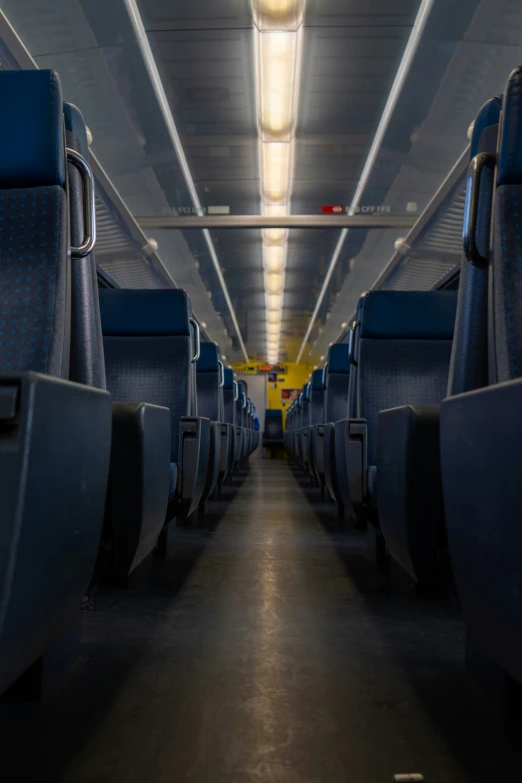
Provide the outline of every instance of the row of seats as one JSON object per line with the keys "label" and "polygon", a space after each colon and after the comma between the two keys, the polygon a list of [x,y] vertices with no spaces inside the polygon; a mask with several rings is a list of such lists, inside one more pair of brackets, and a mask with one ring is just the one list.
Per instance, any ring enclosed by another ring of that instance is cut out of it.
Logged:
{"label": "row of seats", "polygon": [[0,694],[16,682],[75,622],[85,595],[103,580],[123,582],[151,555],[171,524],[189,517],[238,470],[259,443],[254,428],[255,411],[244,384],[235,380],[233,370],[224,367],[217,344],[202,340],[185,291],[98,289],[95,259],[94,183],[90,169],[86,127],[79,109],[63,101],[59,78],[54,71],[0,71],[0,98],[4,112],[0,133],[0,478],[2,505],[0,560]]}
{"label": "row of seats", "polygon": [[455,586],[467,623],[468,661],[482,661],[480,667],[498,666],[504,677],[522,684],[522,581],[519,557],[522,553],[522,528],[517,520],[522,501],[519,479],[522,433],[519,424],[522,384],[522,245],[519,212],[522,196],[522,67],[510,75],[503,98],[494,97],[483,106],[474,123],[463,235],[464,251],[458,291],[371,291],[361,297],[351,325],[349,343],[331,345],[324,370],[316,370],[286,414],[285,446],[297,465],[338,504],[340,512],[357,527],[369,526],[381,562],[396,561],[417,585],[426,587]]}

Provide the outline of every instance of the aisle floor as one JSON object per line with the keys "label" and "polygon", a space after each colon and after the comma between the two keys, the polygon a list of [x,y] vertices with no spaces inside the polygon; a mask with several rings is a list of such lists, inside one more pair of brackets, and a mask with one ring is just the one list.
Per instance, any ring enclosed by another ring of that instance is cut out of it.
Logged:
{"label": "aisle floor", "polygon": [[82,655],[66,685],[39,711],[1,712],[2,781],[66,783],[389,783],[394,773],[423,772],[427,783],[450,783],[519,780],[522,761],[518,738],[509,738],[469,684],[463,666],[464,628],[457,608],[449,602],[392,597],[365,552],[365,536],[344,529],[330,503],[317,503],[317,490],[310,490],[284,461],[252,459],[248,475],[226,490],[227,501],[213,503],[202,527],[176,530],[175,545],[166,561],[156,563],[151,587],[146,591],[106,590],[99,595],[95,610],[83,618]]}

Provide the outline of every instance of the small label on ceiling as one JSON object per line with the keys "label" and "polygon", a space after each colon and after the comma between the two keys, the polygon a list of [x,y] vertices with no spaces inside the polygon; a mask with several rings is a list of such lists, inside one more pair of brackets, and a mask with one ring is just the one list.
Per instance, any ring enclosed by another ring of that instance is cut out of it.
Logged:
{"label": "small label on ceiling", "polygon": [[341,205],[322,205],[322,214],[344,214],[345,208]]}
{"label": "small label on ceiling", "polygon": [[207,215],[226,215],[230,214],[230,206],[208,206],[207,211]]}

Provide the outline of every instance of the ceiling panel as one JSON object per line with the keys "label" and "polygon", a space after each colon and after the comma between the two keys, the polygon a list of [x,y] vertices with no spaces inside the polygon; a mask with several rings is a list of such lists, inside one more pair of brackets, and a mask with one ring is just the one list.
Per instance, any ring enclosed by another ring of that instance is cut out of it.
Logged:
{"label": "ceiling panel", "polygon": [[[93,134],[93,150],[133,214],[166,215],[193,211],[192,201],[165,117],[161,110],[127,2],[99,0],[4,0],[2,7],[40,66],[59,70],[66,97],[79,105]],[[382,210],[389,214],[420,215],[467,143],[466,129],[484,100],[501,90],[510,69],[522,61],[522,2],[516,0],[436,0],[360,202],[366,211]],[[239,0],[137,0],[145,29],[201,205],[228,209],[231,214],[260,214],[260,206],[252,12],[250,3]],[[419,0],[307,0],[291,212],[319,214],[323,204],[350,204],[417,13]],[[323,354],[351,313],[362,290],[369,288],[391,258],[400,232],[392,230],[349,231],[307,348],[312,357]],[[178,284],[184,286],[216,337],[236,356],[240,347],[209,249],[200,231],[155,232],[161,258]],[[262,356],[266,348],[261,231],[212,231],[212,240],[249,354]],[[283,320],[283,358],[294,359],[318,297],[340,232],[335,230],[290,231]],[[435,233],[426,254],[439,252]],[[136,281],[130,256],[127,278]],[[411,267],[410,278],[417,281],[420,269]]]}

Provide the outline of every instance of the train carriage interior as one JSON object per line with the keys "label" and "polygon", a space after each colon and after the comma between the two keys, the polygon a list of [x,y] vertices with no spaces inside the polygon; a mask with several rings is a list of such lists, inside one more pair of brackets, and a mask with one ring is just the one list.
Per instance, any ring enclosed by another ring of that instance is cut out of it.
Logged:
{"label": "train carriage interior", "polygon": [[9,783],[505,783],[522,780],[522,49],[522,0],[0,0],[0,778]]}

